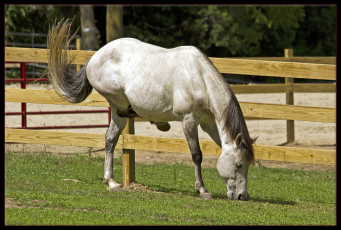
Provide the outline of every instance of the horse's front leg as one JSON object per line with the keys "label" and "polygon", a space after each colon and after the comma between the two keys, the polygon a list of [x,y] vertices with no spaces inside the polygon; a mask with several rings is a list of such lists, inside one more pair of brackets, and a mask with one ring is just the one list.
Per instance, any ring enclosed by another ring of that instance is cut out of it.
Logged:
{"label": "horse's front leg", "polygon": [[198,132],[197,125],[194,118],[189,115],[184,118],[184,119],[182,123],[184,133],[188,143],[194,164],[195,168],[195,187],[201,199],[212,199],[212,194],[205,188],[202,177],[201,170],[202,156],[202,152],[200,148],[198,136]]}
{"label": "horse's front leg", "polygon": [[122,185],[116,182],[115,182],[114,178],[113,169],[113,164],[114,150],[117,144],[119,137],[127,122],[127,118],[124,118],[117,116],[116,109],[115,107],[111,107],[111,121],[109,127],[105,136],[105,155],[104,172],[104,176],[103,183],[108,184],[109,186],[109,191],[119,191],[122,189]]}

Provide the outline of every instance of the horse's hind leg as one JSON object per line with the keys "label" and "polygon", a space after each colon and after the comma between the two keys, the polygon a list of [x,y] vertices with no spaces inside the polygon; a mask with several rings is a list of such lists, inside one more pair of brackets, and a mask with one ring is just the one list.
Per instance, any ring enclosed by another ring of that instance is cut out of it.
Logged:
{"label": "horse's hind leg", "polygon": [[211,193],[205,188],[202,177],[201,170],[202,156],[202,152],[200,148],[198,136],[198,130],[197,125],[194,118],[190,115],[184,117],[182,124],[184,132],[184,133],[188,143],[194,164],[195,168],[195,187],[197,191],[200,195],[198,196],[202,199],[211,199],[212,197]]}
{"label": "horse's hind leg", "polygon": [[109,127],[105,136],[105,155],[104,172],[104,176],[103,183],[108,183],[109,187],[109,191],[119,191],[123,188],[120,184],[116,183],[114,179],[113,168],[113,156],[115,147],[118,141],[119,137],[127,122],[127,118],[123,118],[118,116],[116,112],[116,107],[111,106],[111,121]]}

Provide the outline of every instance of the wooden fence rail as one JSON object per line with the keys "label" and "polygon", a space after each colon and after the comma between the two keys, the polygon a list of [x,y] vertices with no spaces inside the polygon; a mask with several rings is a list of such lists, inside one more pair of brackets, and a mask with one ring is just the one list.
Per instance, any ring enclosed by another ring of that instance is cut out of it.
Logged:
{"label": "wooden fence rail", "polygon": [[323,64],[331,64],[335,65],[336,63],[336,57],[297,57],[291,56],[293,57],[238,57],[235,59],[243,59],[258,60],[271,61],[290,62],[308,63]]}
{"label": "wooden fence rail", "polygon": [[336,65],[322,64],[299,63],[293,62],[283,62],[271,61],[253,60],[235,59],[229,58],[210,58],[213,63],[217,68],[219,72],[223,73],[243,75],[267,76],[276,77],[302,78],[309,79],[332,80],[336,80]]}
{"label": "wooden fence rail", "polygon": [[289,85],[283,84],[266,84],[244,85],[230,85],[231,88],[235,94],[256,94],[261,93],[259,94],[270,93],[335,93],[336,91],[336,84],[334,83],[315,84],[309,83],[297,83]]}
{"label": "wooden fence rail", "polygon": [[[251,117],[275,119],[310,121],[323,122],[336,123],[336,108],[325,108],[302,106],[281,105],[275,104],[254,103],[240,102],[241,109],[245,117]],[[50,104],[64,105],[85,106],[104,107],[108,107],[109,105],[105,98],[97,93],[91,93],[83,102],[76,104],[70,103],[61,99],[55,91],[22,89],[5,89],[5,102],[23,102],[27,103]]]}
{"label": "wooden fence rail", "polygon": [[[335,57],[329,57],[325,59],[318,57],[313,58],[299,57],[286,57],[282,58],[250,58],[246,60],[238,58],[209,58],[221,73],[277,77],[331,80],[336,81],[336,72]],[[133,135],[134,119],[129,119],[129,124],[121,136],[117,147],[124,150],[123,164],[124,184],[128,184],[134,180],[134,154],[134,149],[186,153],[190,153],[185,139],[149,137]],[[247,118],[277,119],[311,121],[327,122],[336,123],[336,109],[302,106],[255,103],[240,102],[243,114]],[[104,135],[33,130],[9,129],[5,128],[5,142],[31,143],[96,147],[104,148]],[[336,165],[336,150],[328,150],[276,146],[254,145],[256,159],[331,165]],[[292,82],[287,84],[270,84],[238,86],[230,86],[235,93],[271,93],[282,92],[288,94],[295,92],[336,92],[336,84],[296,84]],[[65,105],[69,103],[61,99],[54,91],[40,90],[5,89],[5,102],[11,102],[49,104],[58,104]],[[34,62],[47,63],[48,50],[41,49],[5,47],[5,61],[22,62]],[[109,106],[106,100],[97,93],[93,93],[82,103],[71,105],[105,107]],[[221,148],[211,141],[199,141],[204,155],[220,156]],[[89,58],[96,52],[92,51],[68,51],[70,55],[74,56],[73,64],[84,65]],[[290,62],[301,58],[302,62],[309,60],[324,64]]]}
{"label": "wooden fence rail", "polygon": [[[86,147],[91,147],[104,148],[105,144],[104,136],[106,135],[63,132],[37,130],[21,129],[13,129],[5,128],[5,138],[6,142],[13,142],[37,144],[66,145]],[[254,145],[256,159],[261,160],[267,160],[316,164],[335,165],[336,163],[336,150],[329,150],[304,148],[260,145]],[[162,151],[178,153],[190,153],[186,139],[153,137],[147,136],[141,136],[129,134],[125,134],[120,136],[116,149],[146,150],[155,151]],[[204,141],[200,140],[200,144],[203,154],[204,155],[219,156],[221,152],[221,148],[212,141]]]}
{"label": "wooden fence rail", "polygon": [[[217,68],[219,72],[233,74],[251,75],[262,76],[283,77],[300,78],[315,79],[330,80],[336,80],[336,65],[324,64],[299,63],[293,62],[266,61],[260,60],[249,60],[230,58],[209,58]],[[5,47],[5,61],[32,62],[36,62],[47,63],[48,49],[25,48]],[[85,64],[90,57],[96,52],[94,51],[80,51],[72,50],[68,51],[70,55],[75,57],[73,64]]]}

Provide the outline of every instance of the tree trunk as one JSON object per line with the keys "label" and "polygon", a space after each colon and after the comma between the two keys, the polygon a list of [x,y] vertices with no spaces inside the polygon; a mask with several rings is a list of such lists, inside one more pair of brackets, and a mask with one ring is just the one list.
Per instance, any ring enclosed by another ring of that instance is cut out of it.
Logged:
{"label": "tree trunk", "polygon": [[106,8],[106,39],[107,43],[118,38],[124,37],[123,36],[123,6],[121,5],[107,5]]}
{"label": "tree trunk", "polygon": [[82,49],[85,50],[97,50],[98,48],[97,29],[95,25],[93,7],[92,5],[80,5],[81,28],[82,40]]}

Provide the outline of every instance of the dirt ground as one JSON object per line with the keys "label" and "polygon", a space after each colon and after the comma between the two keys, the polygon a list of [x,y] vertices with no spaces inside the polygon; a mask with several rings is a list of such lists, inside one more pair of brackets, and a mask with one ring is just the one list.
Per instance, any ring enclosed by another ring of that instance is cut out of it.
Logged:
{"label": "dirt ground", "polygon": [[[258,136],[256,144],[263,145],[276,145],[295,146],[313,148],[332,149],[336,149],[336,124],[334,123],[295,121],[295,143],[285,144],[286,140],[286,121],[280,120],[247,120],[246,122],[251,136]],[[108,114],[96,113],[94,114],[33,115],[29,115],[27,119],[28,126],[80,125],[95,124],[108,124]],[[179,163],[192,165],[192,161],[189,154],[177,154],[165,152],[157,152],[136,150],[136,162],[142,162],[146,164],[164,163],[175,164]],[[59,154],[78,154],[80,153],[89,154],[89,149],[84,147],[61,146],[53,145],[12,144],[6,144],[5,148],[15,152],[47,152]],[[336,108],[336,93],[295,93],[294,97],[295,105]],[[171,122],[171,130],[167,132],[162,132],[148,122],[135,122],[135,134],[139,135],[163,137],[185,138],[179,122]],[[257,161],[256,166],[299,169],[305,170],[328,171],[335,171],[337,167],[331,166],[265,161]],[[285,104],[285,93],[274,93],[272,94],[237,94],[237,99],[241,102],[257,102],[262,103]],[[57,105],[27,104],[27,111],[43,111],[78,110],[107,109],[101,108]],[[91,129],[56,129],[56,131],[62,131],[86,133],[105,134],[107,128],[93,128]],[[5,127],[21,127],[21,120],[20,116],[5,116]],[[21,107],[19,103],[13,103],[5,102],[5,112],[19,112]],[[203,167],[215,167],[217,158],[212,156],[204,156]],[[51,89],[51,85],[34,83],[26,85],[28,89]],[[91,151],[92,156],[104,156],[104,149],[98,149],[96,148]],[[203,140],[211,140],[209,136],[199,128],[199,137]],[[18,84],[9,84],[5,88],[20,88]],[[115,153],[115,157],[120,157],[120,149]]]}

